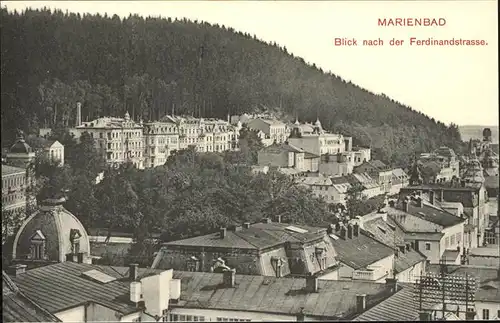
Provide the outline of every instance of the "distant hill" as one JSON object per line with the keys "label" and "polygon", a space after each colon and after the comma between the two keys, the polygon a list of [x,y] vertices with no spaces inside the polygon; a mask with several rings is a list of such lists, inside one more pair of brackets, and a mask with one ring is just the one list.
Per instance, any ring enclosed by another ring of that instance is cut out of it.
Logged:
{"label": "distant hill", "polygon": [[493,143],[498,143],[499,141],[499,127],[497,126],[484,126],[468,125],[466,126],[459,126],[459,130],[463,141],[469,141],[470,138],[475,139],[481,139],[481,141],[483,137],[482,133],[485,128],[490,128],[492,132],[492,139]]}
{"label": "distant hill", "polygon": [[71,126],[75,124],[75,108],[77,100],[82,102],[82,120],[106,115],[123,116],[128,110],[133,118],[148,120],[157,119],[175,109],[175,113],[226,119],[228,114],[234,115],[251,111],[260,106],[279,107],[289,116],[313,123],[319,117],[325,129],[353,136],[355,145],[371,146],[374,158],[390,163],[405,164],[418,152],[430,151],[442,145],[446,145],[456,150],[462,145],[458,128],[454,125],[448,126],[382,94],[377,95],[305,61],[289,53],[286,48],[275,43],[267,43],[247,33],[237,32],[232,28],[197,21],[131,16],[123,19],[117,16],[85,15],[46,10],[32,10],[9,13],[4,7],[0,17],[1,39],[1,134],[2,144],[13,141],[15,127],[35,134],[40,126]]}

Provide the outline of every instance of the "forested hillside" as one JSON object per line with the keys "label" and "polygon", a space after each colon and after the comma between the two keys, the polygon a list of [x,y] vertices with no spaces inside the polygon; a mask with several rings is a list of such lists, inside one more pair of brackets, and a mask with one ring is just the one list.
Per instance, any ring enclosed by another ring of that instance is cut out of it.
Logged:
{"label": "forested hillside", "polygon": [[417,151],[427,151],[444,144],[456,149],[460,143],[460,135],[455,125],[447,126],[383,95],[376,95],[319,68],[306,64],[303,59],[288,53],[286,48],[260,41],[255,36],[237,32],[230,28],[197,21],[177,20],[131,16],[125,19],[103,16],[32,10],[22,13],[8,13],[6,9],[1,10],[1,117],[2,145],[11,143],[16,126],[32,133],[37,131],[38,127],[58,125],[72,126],[75,121],[75,107],[77,100],[83,103],[83,120],[105,115],[122,115],[128,110],[135,119],[155,119],[174,110],[176,114],[188,114],[226,118],[227,114],[238,114],[250,111],[261,105],[280,106],[290,115],[297,116],[302,120],[314,121],[318,115],[326,129],[355,136],[355,143],[374,147],[374,157],[389,162],[404,163]]}

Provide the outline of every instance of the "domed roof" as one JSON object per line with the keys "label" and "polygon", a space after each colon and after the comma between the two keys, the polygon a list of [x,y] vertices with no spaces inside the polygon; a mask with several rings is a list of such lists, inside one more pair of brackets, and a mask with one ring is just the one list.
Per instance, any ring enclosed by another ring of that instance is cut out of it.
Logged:
{"label": "domed roof", "polygon": [[79,241],[79,252],[90,253],[90,248],[89,237],[82,223],[71,213],[62,206],[65,198],[56,200],[45,200],[40,207],[38,212],[26,219],[21,226],[14,240],[13,255],[13,259],[32,259],[32,246],[36,241],[44,243],[43,260],[62,262],[66,261],[66,255],[72,253],[73,241]]}
{"label": "domed roof", "polygon": [[9,151],[11,153],[29,154],[33,152],[32,148],[26,143],[24,139],[18,139],[11,147]]}

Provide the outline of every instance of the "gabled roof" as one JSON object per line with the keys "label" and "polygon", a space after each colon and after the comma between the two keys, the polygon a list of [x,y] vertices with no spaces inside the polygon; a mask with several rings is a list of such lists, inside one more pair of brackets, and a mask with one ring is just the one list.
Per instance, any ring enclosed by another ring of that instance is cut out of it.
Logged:
{"label": "gabled roof", "polygon": [[369,282],[318,280],[319,289],[317,293],[309,293],[304,290],[306,280],[302,278],[281,278],[261,276],[240,275],[236,274],[234,288],[225,288],[221,286],[223,275],[216,273],[184,272],[175,271],[173,277],[181,280],[181,300],[174,306],[179,307],[260,312],[289,315],[296,315],[302,311],[306,315],[333,319],[338,318],[349,318],[356,314],[356,294],[367,294],[367,306],[371,306],[378,301],[389,296],[387,285]]}
{"label": "gabled roof", "polygon": [[41,307],[26,296],[19,289],[7,274],[2,270],[3,282],[2,318],[4,322],[60,322],[60,320],[46,310]]}
{"label": "gabled roof", "polygon": [[400,202],[397,208],[392,207],[388,207],[387,211],[390,217],[403,227],[406,232],[439,232],[443,229],[449,227],[465,222],[465,219],[460,218],[437,207],[430,205],[423,201],[420,208],[416,203],[418,202],[410,200],[408,207],[408,212],[404,212],[402,209],[402,202]]}
{"label": "gabled roof", "polygon": [[414,288],[410,285],[404,285],[403,288],[387,299],[376,305],[355,318],[353,321],[375,321],[386,322],[395,321],[393,322],[402,321],[419,321],[419,305],[415,295]]}
{"label": "gabled roof", "polygon": [[294,242],[307,241],[316,239],[324,234],[325,228],[318,228],[299,225],[293,225],[293,226],[307,231],[303,233],[294,232],[286,229],[291,225],[284,223],[273,222],[269,223],[259,223],[251,224],[249,228],[241,228],[241,230],[236,230],[227,229],[226,236],[222,239],[219,232],[190,238],[186,239],[168,242],[162,245],[166,247],[172,246],[185,247],[205,247],[228,248],[234,248],[258,250],[276,246],[287,241]]}
{"label": "gabled roof", "polygon": [[300,153],[304,153],[304,150],[300,148],[294,146],[288,143],[283,143],[277,144],[279,143],[274,143],[269,146],[265,147],[259,151],[262,151],[260,152],[277,153],[287,152]]}
{"label": "gabled roof", "polygon": [[[128,278],[128,267],[118,267],[102,266],[70,262],[63,262],[26,271],[26,272],[12,278],[20,290],[34,301],[45,308],[52,313],[56,313],[62,310],[80,305],[89,302],[93,302],[101,304],[113,310],[123,314],[129,314],[137,311],[136,306],[130,302],[128,297],[130,289]],[[91,270],[97,270],[118,279],[104,284],[87,278],[82,274]],[[161,270],[139,268],[139,276],[143,277],[151,273],[159,273]]]}
{"label": "gabled roof", "polygon": [[[371,220],[363,221],[363,229],[373,235],[373,238],[394,249],[398,249],[400,245],[405,245],[405,233],[396,222],[388,216],[386,221],[381,217],[377,217]],[[411,249],[404,252],[398,252],[397,256],[395,256],[394,267],[395,272],[399,273],[413,266],[418,263],[426,260],[426,257],[418,251]]]}
{"label": "gabled roof", "polygon": [[[360,229],[359,235],[351,238],[341,239],[343,238],[335,239],[331,238],[331,241],[337,254],[337,259],[341,262],[356,270],[363,269],[372,264],[378,261],[388,257],[394,254],[393,249],[370,237]],[[333,233],[337,235],[339,233]]]}

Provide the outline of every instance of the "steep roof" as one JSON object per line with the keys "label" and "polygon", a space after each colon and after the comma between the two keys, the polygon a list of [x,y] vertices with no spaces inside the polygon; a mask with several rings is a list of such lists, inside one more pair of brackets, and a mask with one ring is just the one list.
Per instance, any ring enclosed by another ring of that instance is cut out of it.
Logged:
{"label": "steep roof", "polygon": [[[364,230],[368,231],[374,238],[392,248],[396,249],[405,244],[405,233],[395,221],[388,216],[386,221],[381,217],[377,217],[372,220],[364,221],[363,226]],[[418,251],[411,249],[404,252],[398,252],[398,253],[394,260],[394,269],[397,274],[413,266],[418,263],[426,260],[426,257]]]}
{"label": "steep roof", "polygon": [[414,288],[409,285],[405,285],[403,288],[387,299],[378,304],[355,318],[353,321],[379,321],[383,322],[398,321],[419,321],[419,305],[416,299]]}
{"label": "steep roof", "polygon": [[[337,259],[343,263],[356,270],[363,269],[377,261],[381,260],[394,254],[393,249],[368,236],[367,234],[360,230],[359,235],[344,239],[341,238],[337,239],[331,238],[331,241],[337,254]],[[333,233],[337,235],[339,233]]]}
{"label": "steep roof", "polygon": [[292,226],[307,231],[303,233],[296,232],[286,229],[292,225],[284,223],[270,222],[272,223],[259,223],[251,224],[248,229],[244,228],[238,231],[227,229],[225,239],[221,239],[219,232],[175,241],[167,242],[162,245],[167,246],[186,246],[228,248],[234,248],[258,250],[275,246],[288,241],[295,242],[306,241],[318,238],[324,234],[325,228],[317,228],[300,225],[294,225]]}
{"label": "steep roof", "polygon": [[24,139],[18,139],[11,147],[9,151],[11,153],[29,154],[33,152],[32,148],[26,143]]}
{"label": "steep roof", "polygon": [[289,152],[300,153],[304,153],[304,150],[303,150],[288,143],[274,143],[269,146],[265,147],[260,151],[263,152],[274,153]]}
{"label": "steep roof", "polygon": [[399,203],[398,208],[388,207],[387,211],[391,218],[404,228],[405,232],[435,232],[440,231],[445,228],[450,227],[465,222],[465,220],[434,206],[432,206],[423,201],[421,207],[418,206],[416,201],[410,200],[408,207],[408,212],[402,211],[402,202]]}
{"label": "steep roof", "polygon": [[71,231],[77,229],[81,235],[80,242],[80,252],[90,252],[90,247],[88,235],[80,220],[62,206],[64,199],[59,200],[46,200],[43,204],[55,203],[52,205],[40,205],[39,211],[24,220],[16,235],[14,242],[13,256],[16,259],[26,259],[31,253],[31,240],[34,234],[40,231],[45,242],[45,256],[51,261],[64,261],[67,254],[71,252]]}
{"label": "steep roof", "polygon": [[296,315],[302,310],[305,315],[332,318],[348,318],[353,316],[356,310],[356,294],[367,294],[367,306],[371,306],[376,302],[389,296],[386,284],[367,282],[318,280],[319,289],[317,293],[307,293],[304,289],[306,280],[302,278],[280,278],[260,276],[236,275],[236,288],[224,288],[221,284],[223,275],[216,273],[184,272],[175,271],[173,275],[175,279],[181,279],[181,299],[176,306],[182,307],[247,311],[292,315]]}
{"label": "steep roof", "polygon": [[3,289],[2,312],[2,316],[3,322],[60,322],[60,320],[34,302],[22,293],[8,275],[2,270],[3,280]]}
{"label": "steep roof", "polygon": [[[136,306],[130,302],[128,297],[130,288],[128,279],[120,279],[127,277],[129,268],[123,267],[98,266],[89,264],[69,262],[63,262],[26,271],[26,272],[12,278],[22,292],[52,313],[54,313],[89,302],[93,302],[101,304],[123,314],[128,314],[137,311]],[[107,283],[101,283],[90,279],[81,274],[90,270],[97,270],[117,279]],[[162,271],[160,270],[139,268],[139,276],[144,276],[150,273],[157,273]]]}

